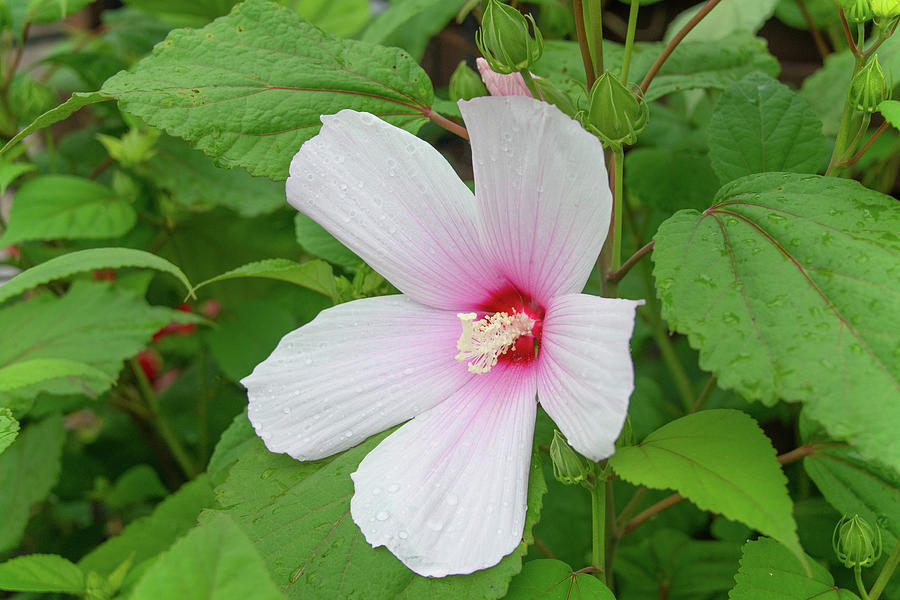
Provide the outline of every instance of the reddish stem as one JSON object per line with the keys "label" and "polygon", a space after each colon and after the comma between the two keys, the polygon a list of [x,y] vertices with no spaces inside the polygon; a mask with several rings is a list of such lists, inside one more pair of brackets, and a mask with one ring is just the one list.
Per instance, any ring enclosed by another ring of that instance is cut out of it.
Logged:
{"label": "reddish stem", "polygon": [[464,127],[437,113],[433,108],[429,107],[422,114],[439,126],[457,135],[466,140],[470,139],[469,138],[467,131]]}

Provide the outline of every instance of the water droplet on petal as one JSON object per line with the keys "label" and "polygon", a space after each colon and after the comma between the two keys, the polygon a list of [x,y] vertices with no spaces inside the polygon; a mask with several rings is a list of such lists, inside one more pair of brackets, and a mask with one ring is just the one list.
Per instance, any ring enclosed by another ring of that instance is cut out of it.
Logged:
{"label": "water droplet on petal", "polygon": [[384,521],[388,519],[389,517],[389,513],[385,511],[380,511],[382,512],[377,513],[376,518],[379,521]]}

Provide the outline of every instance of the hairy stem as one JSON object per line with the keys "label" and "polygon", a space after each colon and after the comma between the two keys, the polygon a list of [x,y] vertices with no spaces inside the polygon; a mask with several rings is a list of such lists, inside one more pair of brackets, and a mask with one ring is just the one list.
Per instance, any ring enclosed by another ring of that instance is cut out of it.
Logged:
{"label": "hairy stem", "polygon": [[422,113],[426,117],[439,126],[453,133],[466,140],[470,139],[469,138],[467,131],[464,127],[437,113],[433,108],[430,107]]}
{"label": "hairy stem", "polygon": [[642,81],[640,87],[645,94],[649,86],[652,81],[658,73],[663,64],[682,40],[721,0],[708,0],[704,6],[685,25],[670,41],[657,58]]}

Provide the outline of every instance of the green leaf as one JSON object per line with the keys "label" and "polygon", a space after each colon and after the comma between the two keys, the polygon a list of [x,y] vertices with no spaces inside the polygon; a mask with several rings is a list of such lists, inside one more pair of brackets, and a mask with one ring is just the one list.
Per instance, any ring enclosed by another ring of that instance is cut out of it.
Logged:
{"label": "green leaf", "polygon": [[539,559],[524,563],[522,571],[510,581],[509,590],[505,598],[511,600],[616,600],[614,596],[607,586],[592,574],[586,573],[575,573],[569,565],[561,561],[552,559]]}
{"label": "green leaf", "polygon": [[810,559],[806,561],[812,573],[807,572],[800,560],[781,545],[771,539],[761,538],[746,543],[743,548],[743,554],[739,571],[735,576],[736,585],[729,595],[730,600],[859,600],[857,596],[848,590],[837,588],[831,575],[821,565]]}
{"label": "green leaf", "polygon": [[75,92],[66,102],[40,115],[34,121],[8,141],[0,150],[0,157],[26,137],[37,131],[67,118],[73,113],[87,105],[103,102],[112,99],[98,92]]}
{"label": "green leaf", "polygon": [[11,411],[7,408],[0,408],[0,454],[2,454],[17,438],[20,427],[19,423],[14,417]]}
{"label": "green leaf", "polygon": [[827,501],[842,514],[858,514],[872,524],[877,524],[888,533],[885,548],[891,548],[893,539],[900,539],[900,476],[894,471],[881,465],[875,461],[865,461],[850,447],[821,448],[803,460],[804,468]]}
{"label": "green leaf", "polygon": [[35,165],[28,163],[0,163],[0,195],[5,193],[9,185],[24,173],[36,170]]}
{"label": "green leaf", "polygon": [[78,566],[86,572],[95,571],[105,576],[112,574],[122,562],[131,556],[135,567],[152,558],[167,548],[176,540],[194,527],[201,509],[211,506],[214,500],[211,485],[206,475],[202,475],[186,484],[159,504],[149,516],[140,518],[128,524],[121,534],[108,540],[95,548],[78,562]]}
{"label": "green leaf", "polygon": [[535,457],[530,473],[527,515],[523,543],[495,567],[468,575],[457,575],[438,579],[421,577],[406,568],[386,548],[370,548],[348,514],[353,485],[349,476],[368,452],[384,437],[382,433],[345,452],[317,462],[299,462],[289,457],[270,453],[258,439],[232,468],[225,483],[216,489],[218,502],[242,527],[260,550],[277,584],[285,587],[289,598],[340,598],[372,600],[402,598],[413,600],[421,598],[447,599],[463,597],[474,600],[503,597],[510,578],[520,570],[527,543],[532,541],[531,529],[539,516],[541,498],[546,488],[539,462]]}
{"label": "green leaf", "polygon": [[192,286],[182,271],[167,260],[145,251],[127,248],[112,248],[108,247],[83,250],[65,254],[42,263],[21,273],[0,287],[0,302],[38,285],[80,272],[97,269],[128,267],[150,268],[171,274],[180,280],[193,298]]}
{"label": "green leaf", "polygon": [[298,324],[291,312],[276,302],[263,300],[248,302],[225,312],[217,322],[217,326],[204,333],[204,338],[208,345],[213,356],[225,375],[233,381],[237,381],[250,374],[254,367],[270,355],[281,338],[288,332],[296,328]]}
{"label": "green leaf", "polygon": [[674,489],[701,508],[741,522],[780,541],[797,553],[801,552],[785,478],[771,443],[752,418],[737,410],[715,409],[692,414],[671,422],[652,433],[639,445],[619,449],[608,461],[618,475],[629,482],[657,489],[662,488]]}
{"label": "green leaf", "polygon": [[825,139],[821,132],[822,125],[803,98],[783,84],[765,74],[753,73],[732,85],[720,98],[709,121],[708,132],[711,165],[722,183],[750,174],[773,171],[815,173],[825,161]]}
{"label": "green leaf", "polygon": [[223,15],[227,14],[238,0],[194,0],[187,2],[180,0],[125,0],[125,4],[151,14],[160,15],[169,17],[178,16],[198,17],[207,21]]}
{"label": "green leaf", "polygon": [[199,284],[194,288],[194,292],[202,287],[214,282],[237,278],[250,277],[264,278],[285,281],[307,288],[333,298],[336,294],[333,272],[330,265],[324,261],[314,260],[302,264],[286,259],[267,259],[245,265],[207,280]]}
{"label": "green leaf", "polygon": [[243,600],[249,598],[264,600],[277,600],[284,597],[270,578],[263,561],[246,535],[224,513],[213,513],[210,517],[163,553],[135,587],[131,600],[158,600],[162,598],[177,598],[181,600]]}
{"label": "green leaf", "polygon": [[263,0],[249,0],[235,7],[232,13],[198,30],[174,30],[150,55],[135,66],[133,73],[121,72],[106,82],[102,91],[119,99],[121,108],[172,134],[184,138],[225,166],[241,165],[254,175],[286,180],[290,161],[304,141],[314,136],[320,128],[320,116],[345,108],[372,112],[390,123],[414,132],[427,120],[422,116],[430,107],[434,92],[426,74],[405,52],[351,40],[335,38],[302,20],[296,13]]}
{"label": "green leaf", "polygon": [[371,14],[368,0],[279,0],[281,4],[287,6],[312,23],[328,32],[337,36],[346,37],[356,33],[368,22]]}
{"label": "green leaf", "polygon": [[403,47],[417,60],[421,58],[428,41],[448,24],[458,12],[465,0],[393,0],[387,9],[379,15],[364,31],[361,37],[362,41],[372,43]]}
{"label": "green leaf", "polygon": [[229,426],[222,434],[211,456],[207,469],[209,476],[216,482],[222,481],[229,470],[239,459],[255,442],[257,438],[256,434],[248,419],[246,411],[242,411],[237,415]]}
{"label": "green leaf", "polygon": [[115,382],[112,378],[102,371],[92,366],[76,360],[48,358],[25,360],[0,367],[0,393],[5,393],[46,381],[61,378],[81,378],[89,380],[105,380],[107,385]]}
{"label": "green leaf", "polygon": [[114,511],[120,511],[133,504],[155,498],[162,498],[168,495],[168,492],[160,480],[155,470],[147,464],[139,464],[130,468],[117,478],[115,482],[103,499],[105,504]]}
{"label": "green leaf", "polygon": [[95,396],[109,388],[122,366],[122,361],[133,356],[147,345],[153,333],[172,321],[197,318],[171,309],[149,306],[142,298],[102,283],[79,281],[62,298],[46,294],[4,309],[0,313],[0,331],[4,331],[4,344],[0,345],[0,369],[6,369],[13,365],[40,359],[62,359],[87,364],[106,374],[103,379],[97,379],[92,372],[86,375],[71,374],[64,378],[50,379],[10,392],[0,391],[0,405],[6,396],[16,396],[26,393],[32,397],[37,390],[58,394],[86,394]]}
{"label": "green leaf", "polygon": [[295,216],[295,230],[298,243],[308,252],[332,263],[350,269],[355,269],[363,261],[337,240],[320,225],[304,214],[299,212]]}
{"label": "green leaf", "polygon": [[83,594],[85,587],[85,578],[83,573],[75,564],[60,556],[49,554],[32,554],[17,557],[0,564],[0,590],[31,592],[54,592],[76,594]]}
{"label": "green leaf", "polygon": [[900,439],[895,435],[900,419],[900,344],[888,323],[900,322],[900,209],[894,199],[865,188],[851,180],[791,174],[765,174],[745,177],[723,187],[705,213],[681,210],[658,229],[652,259],[663,314],[672,328],[687,335],[692,346],[700,350],[700,367],[717,374],[719,386],[771,405],[779,399],[805,402],[809,416],[826,427],[833,437],[850,440],[862,454],[900,469]]}
{"label": "green leaf", "polygon": [[284,186],[265,178],[254,177],[242,169],[227,170],[216,167],[213,161],[201,152],[190,148],[185,142],[164,135],[155,146],[156,153],[148,164],[157,185],[171,190],[175,199],[190,209],[200,209],[215,206],[225,206],[244,216],[251,217],[260,214],[269,213],[286,204]]}
{"label": "green leaf", "polygon": [[[687,34],[686,41],[706,41],[726,39],[735,32],[745,30],[755,33],[772,15],[779,0],[757,0],[750,2],[743,0],[723,0]],[[669,25],[665,37],[666,42],[670,41],[706,3],[702,3],[688,9],[676,16]]]}
{"label": "green leaf", "polygon": [[0,240],[0,245],[10,245],[30,240],[104,238],[121,236],[134,226],[137,215],[130,203],[118,197],[112,189],[89,180],[70,176],[48,175],[29,180],[18,190],[10,214],[9,226]]}
{"label": "green leaf", "polygon": [[15,441],[0,456],[0,480],[3,484],[0,488],[0,553],[10,550],[18,545],[28,521],[32,504],[44,499],[56,483],[60,473],[60,461],[65,434],[62,417],[54,415],[38,423],[27,426]]}
{"label": "green leaf", "polygon": [[636,195],[642,203],[664,211],[668,214],[682,208],[705,209],[720,185],[710,165],[709,158],[705,155],[680,149],[660,148],[636,148],[626,154],[625,183],[628,193]]}
{"label": "green leaf", "polygon": [[663,528],[636,544],[622,545],[616,552],[616,584],[628,592],[627,598],[686,600],[722,598],[725,591],[733,587],[733,577],[739,563],[741,543],[692,539],[682,531],[668,528]]}
{"label": "green leaf", "polygon": [[900,101],[892,100],[887,100],[880,103],[878,107],[878,110],[887,122],[895,128],[900,130]]}

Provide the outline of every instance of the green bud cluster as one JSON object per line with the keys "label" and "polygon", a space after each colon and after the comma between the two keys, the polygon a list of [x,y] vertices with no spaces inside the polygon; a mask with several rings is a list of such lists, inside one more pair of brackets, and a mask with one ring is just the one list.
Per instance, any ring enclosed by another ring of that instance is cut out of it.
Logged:
{"label": "green bud cluster", "polygon": [[853,106],[858,110],[869,113],[875,112],[881,102],[890,98],[892,86],[887,83],[876,54],[854,77],[851,82],[848,93],[848,97]]}
{"label": "green bud cluster", "polygon": [[881,555],[882,543],[880,531],[877,526],[873,526],[857,514],[851,517],[843,516],[837,524],[833,533],[832,545],[840,562],[849,568],[870,566],[876,562]]}
{"label": "green bud cluster", "polygon": [[647,126],[649,119],[649,107],[614,76],[608,70],[596,80],[590,92],[590,105],[586,116],[581,119],[585,128],[595,134],[605,143],[610,145],[633,144],[638,136]]}
{"label": "green bud cluster", "polygon": [[555,430],[550,446],[550,453],[555,478],[562,483],[568,485],[573,485],[585,482],[593,470],[593,464],[569,446],[564,436],[559,431]]}
{"label": "green bud cluster", "polygon": [[516,9],[497,0],[486,0],[481,28],[476,34],[476,44],[493,71],[504,74],[526,70],[541,57],[543,50],[543,37],[532,16],[524,16]]}
{"label": "green bud cluster", "polygon": [[871,0],[871,9],[875,19],[878,20],[893,20],[900,17],[900,0]]}
{"label": "green bud cluster", "polygon": [[868,21],[872,19],[874,15],[872,9],[872,4],[871,0],[840,0],[841,7],[843,8],[846,19],[850,22],[855,23],[860,23]]}

